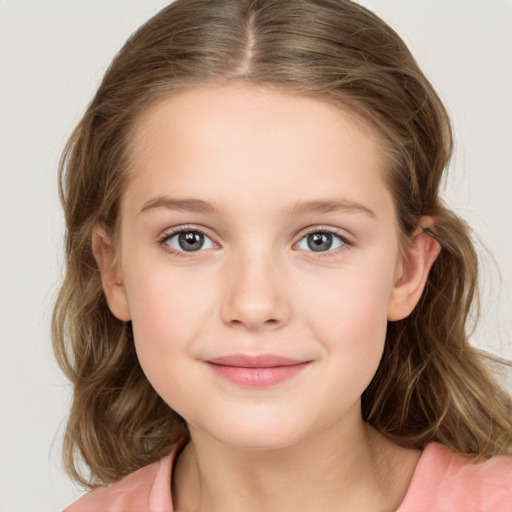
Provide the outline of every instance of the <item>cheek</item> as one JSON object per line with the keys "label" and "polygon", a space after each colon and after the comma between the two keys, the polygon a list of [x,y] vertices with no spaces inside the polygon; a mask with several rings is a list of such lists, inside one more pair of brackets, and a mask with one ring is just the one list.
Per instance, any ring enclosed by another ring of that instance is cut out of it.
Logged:
{"label": "cheek", "polygon": [[303,305],[303,311],[309,328],[320,342],[324,350],[334,362],[343,366],[348,372],[355,373],[362,372],[363,380],[372,377],[379,363],[383,351],[387,327],[387,317],[388,303],[392,287],[393,273],[391,266],[375,265],[341,269],[339,273],[321,281],[322,285],[315,295]]}
{"label": "cheek", "polygon": [[140,362],[150,381],[157,387],[160,380],[166,380],[178,370],[188,349],[209,323],[207,319],[211,314],[211,306],[216,303],[211,296],[211,290],[197,286],[197,280],[190,281],[185,272],[173,272],[165,265],[153,265],[150,272],[133,274],[127,273],[126,286],[136,349]]}

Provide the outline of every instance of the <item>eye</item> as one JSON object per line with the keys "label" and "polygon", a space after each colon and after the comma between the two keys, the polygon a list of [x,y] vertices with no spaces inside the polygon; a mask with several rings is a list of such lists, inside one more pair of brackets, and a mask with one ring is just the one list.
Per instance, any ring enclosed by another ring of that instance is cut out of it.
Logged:
{"label": "eye", "polygon": [[201,231],[197,230],[186,229],[174,232],[166,235],[160,243],[165,244],[175,251],[180,252],[195,252],[216,247],[213,241]]}
{"label": "eye", "polygon": [[340,235],[325,231],[316,231],[308,234],[301,239],[298,244],[298,248],[305,251],[322,252],[331,251],[343,246],[347,243]]}

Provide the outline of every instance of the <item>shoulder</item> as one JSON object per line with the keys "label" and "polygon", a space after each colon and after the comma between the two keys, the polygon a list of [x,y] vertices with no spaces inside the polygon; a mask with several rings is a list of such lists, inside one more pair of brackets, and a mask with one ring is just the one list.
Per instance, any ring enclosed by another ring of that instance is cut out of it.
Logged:
{"label": "shoulder", "polygon": [[115,512],[119,511],[128,512],[172,512],[171,489],[171,473],[173,453],[166,457],[141,469],[106,487],[100,487],[83,496],[74,503],[64,510],[64,512]]}
{"label": "shoulder", "polygon": [[420,510],[424,512],[441,510],[445,512],[456,511],[475,512],[479,511],[494,512],[512,511],[512,457],[500,456],[489,459],[479,459],[474,457],[458,455],[439,443],[428,444],[419,461],[408,492],[402,504],[397,512],[411,512]]}

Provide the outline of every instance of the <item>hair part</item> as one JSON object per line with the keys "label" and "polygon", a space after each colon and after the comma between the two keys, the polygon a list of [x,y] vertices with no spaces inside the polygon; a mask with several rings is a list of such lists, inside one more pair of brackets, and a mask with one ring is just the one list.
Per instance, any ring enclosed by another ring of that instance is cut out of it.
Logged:
{"label": "hair part", "polygon": [[144,375],[135,353],[131,324],[118,321],[108,309],[91,245],[92,231],[101,222],[113,238],[118,230],[120,200],[126,187],[130,136],[139,117],[149,106],[180,89],[207,84],[226,84],[233,81],[278,88],[328,102],[355,114],[380,132],[389,164],[386,177],[396,205],[402,239],[405,243],[424,214],[435,218],[431,233],[443,248],[431,271],[420,303],[407,319],[389,324],[383,357],[376,375],[362,397],[363,418],[375,428],[403,446],[420,447],[437,440],[457,452],[488,457],[500,453],[512,453],[512,408],[510,398],[493,380],[481,352],[468,344],[467,319],[477,301],[477,258],[469,227],[446,207],[439,197],[440,183],[453,149],[449,118],[440,100],[400,37],[374,14],[349,0],[177,0],[144,24],[127,42],[108,69],[95,96],[67,144],[60,165],[60,193],[66,220],[66,274],[54,310],[52,330],[56,357],[74,388],[73,401],[65,435],[64,454],[67,470],[79,482],[90,487],[110,483],[167,454],[175,444],[186,441],[188,433],[185,423],[155,392]]}

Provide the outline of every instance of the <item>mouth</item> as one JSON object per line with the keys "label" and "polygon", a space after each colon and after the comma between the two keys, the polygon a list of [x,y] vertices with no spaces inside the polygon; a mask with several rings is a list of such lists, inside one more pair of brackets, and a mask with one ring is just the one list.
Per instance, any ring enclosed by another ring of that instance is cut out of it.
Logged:
{"label": "mouth", "polygon": [[253,356],[237,354],[223,357],[209,359],[204,361],[214,374],[222,379],[240,386],[255,388],[262,388],[274,386],[290,379],[296,376],[304,370],[311,362],[311,360],[300,360],[274,355],[261,355]]}

